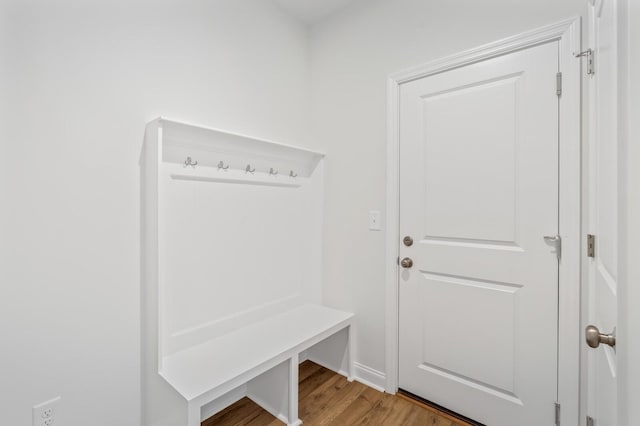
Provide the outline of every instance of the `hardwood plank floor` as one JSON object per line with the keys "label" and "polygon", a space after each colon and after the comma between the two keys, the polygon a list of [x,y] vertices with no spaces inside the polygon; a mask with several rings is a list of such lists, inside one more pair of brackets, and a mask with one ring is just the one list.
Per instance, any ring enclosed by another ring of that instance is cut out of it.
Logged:
{"label": "hardwood plank floor", "polygon": [[[403,425],[440,426],[469,426],[468,424],[415,401],[402,397],[379,392],[358,382],[349,382],[341,376],[308,360],[300,365],[299,381],[299,417],[306,426],[323,425],[343,426],[352,425],[397,426]],[[247,398],[244,398],[203,422],[201,426],[280,426],[284,424]]]}

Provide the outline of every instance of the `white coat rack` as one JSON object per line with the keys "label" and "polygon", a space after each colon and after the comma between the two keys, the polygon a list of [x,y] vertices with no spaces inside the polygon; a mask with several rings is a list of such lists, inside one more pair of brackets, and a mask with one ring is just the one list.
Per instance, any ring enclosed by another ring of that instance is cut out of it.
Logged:
{"label": "white coat rack", "polygon": [[[297,361],[301,351],[311,350],[325,340],[335,340],[315,353],[332,354],[336,371],[351,371],[352,357],[344,355],[351,335],[351,314],[321,306],[322,204],[322,153],[229,132],[159,118],[147,124],[143,162],[144,279],[143,318],[145,362],[143,386],[147,401],[145,408],[146,424],[154,424],[154,418],[179,426],[195,425],[239,395],[249,396],[289,424],[297,424]],[[167,418],[176,412],[182,413],[172,421]],[[281,387],[282,392],[267,391]],[[240,354],[251,355],[251,361]],[[283,334],[283,327],[292,329]]]}

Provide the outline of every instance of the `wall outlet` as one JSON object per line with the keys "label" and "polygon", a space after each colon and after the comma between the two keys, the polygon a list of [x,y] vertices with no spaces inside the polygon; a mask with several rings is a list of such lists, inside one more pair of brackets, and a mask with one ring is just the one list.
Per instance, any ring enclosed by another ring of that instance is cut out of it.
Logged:
{"label": "wall outlet", "polygon": [[41,403],[33,407],[32,414],[33,426],[61,426],[60,419],[60,407],[61,397],[57,397],[55,398]]}

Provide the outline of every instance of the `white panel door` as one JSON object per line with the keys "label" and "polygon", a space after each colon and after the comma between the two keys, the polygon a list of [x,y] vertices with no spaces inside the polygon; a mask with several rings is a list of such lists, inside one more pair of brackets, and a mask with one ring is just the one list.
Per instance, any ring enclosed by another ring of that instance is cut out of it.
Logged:
{"label": "white panel door", "polygon": [[558,71],[558,43],[552,42],[402,84],[400,95],[400,237],[410,236],[414,241],[410,246],[401,241],[400,258],[411,258],[414,266],[400,269],[399,387],[477,421],[493,426],[537,426],[554,424],[554,406],[557,396],[558,261],[555,244],[543,238],[558,234],[558,98],[556,92],[556,75]]}
{"label": "white panel door", "polygon": [[[595,53],[595,73],[590,79],[590,110],[591,136],[589,153],[590,157],[590,180],[589,233],[595,235],[595,257],[589,260],[588,293],[589,301],[587,317],[587,323],[596,326],[601,333],[613,334],[617,323],[618,253],[618,160],[617,103],[617,9],[615,0],[597,0],[591,9],[591,35]],[[617,357],[614,348],[607,345],[601,345],[596,349],[587,348],[588,375],[587,414],[595,420],[595,424],[602,426],[617,426]]]}

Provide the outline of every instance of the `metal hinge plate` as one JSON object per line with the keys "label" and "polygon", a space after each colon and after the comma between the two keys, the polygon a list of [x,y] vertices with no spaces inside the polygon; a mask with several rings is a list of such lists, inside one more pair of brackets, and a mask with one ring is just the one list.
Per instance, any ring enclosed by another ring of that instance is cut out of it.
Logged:
{"label": "metal hinge plate", "polygon": [[587,415],[586,422],[586,426],[595,426],[595,421],[592,417],[588,416]]}
{"label": "metal hinge plate", "polygon": [[587,234],[587,256],[591,258],[595,258],[595,235],[591,234]]}
{"label": "metal hinge plate", "polygon": [[557,96],[561,96],[562,94],[562,72],[558,72],[556,75],[556,92]]}
{"label": "metal hinge plate", "polygon": [[555,424],[558,426],[560,426],[560,412],[561,406],[559,402],[555,402]]}

